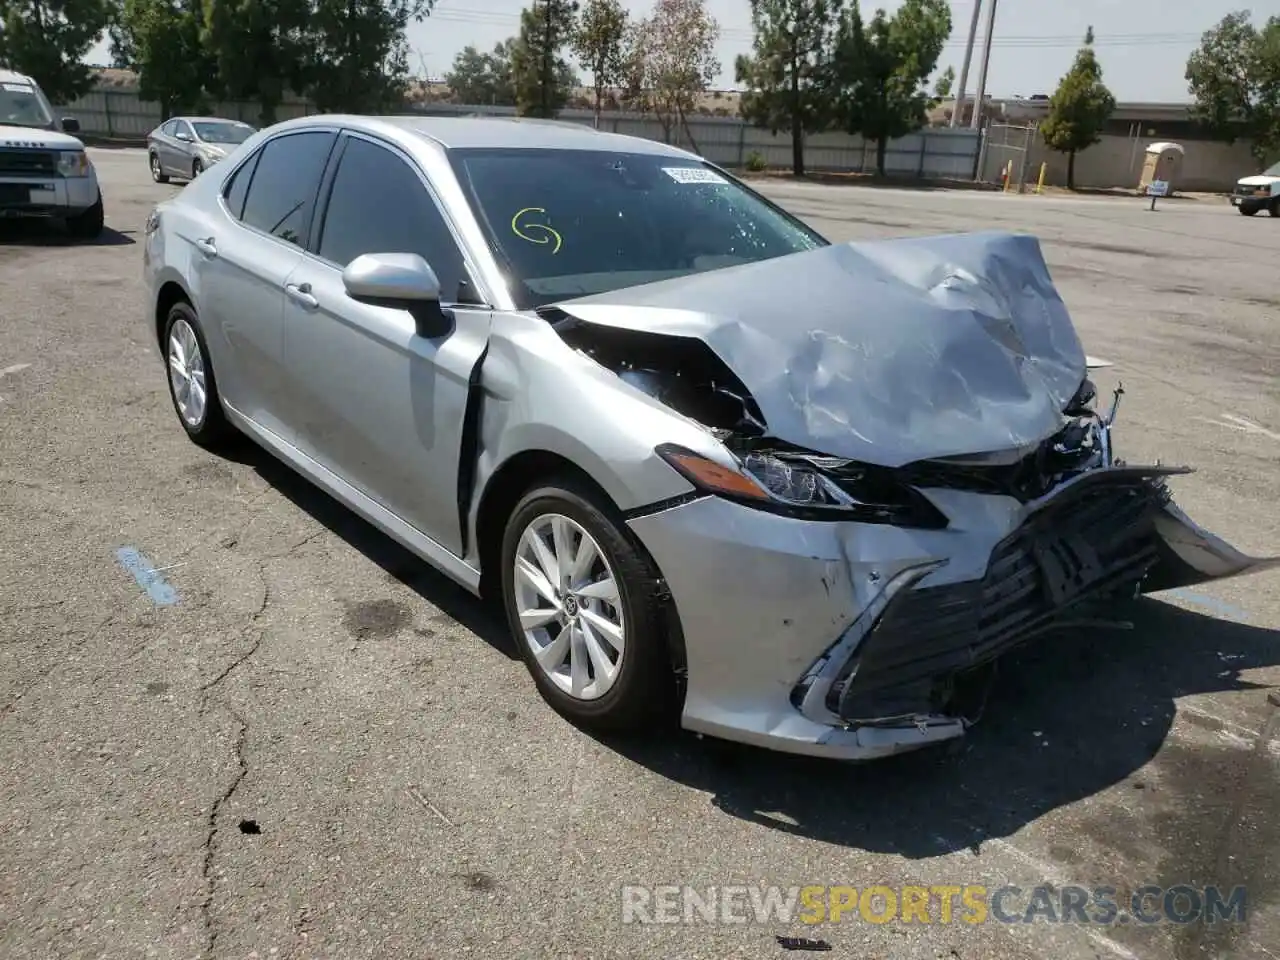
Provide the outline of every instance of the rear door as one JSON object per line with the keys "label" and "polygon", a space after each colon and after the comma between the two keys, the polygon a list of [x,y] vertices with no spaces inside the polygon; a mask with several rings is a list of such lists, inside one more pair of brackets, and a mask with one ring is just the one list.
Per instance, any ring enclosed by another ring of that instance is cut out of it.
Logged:
{"label": "rear door", "polygon": [[295,430],[283,414],[282,321],[285,281],[301,261],[309,236],[320,182],[337,136],[336,130],[320,129],[289,133],[269,139],[234,172],[223,189],[220,214],[210,219],[214,226],[205,237],[194,237],[201,304],[222,394],[231,407],[282,438],[291,441]]}

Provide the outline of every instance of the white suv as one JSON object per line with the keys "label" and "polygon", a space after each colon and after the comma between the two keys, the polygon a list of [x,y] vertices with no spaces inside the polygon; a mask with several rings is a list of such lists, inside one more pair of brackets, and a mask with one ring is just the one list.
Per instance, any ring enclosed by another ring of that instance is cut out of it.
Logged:
{"label": "white suv", "polygon": [[36,82],[29,77],[0,68],[0,218],[54,218],[64,220],[72,236],[89,240],[101,234],[104,224],[103,202],[95,171],[82,142],[71,134],[79,131],[78,122],[71,118],[55,119],[53,109]]}

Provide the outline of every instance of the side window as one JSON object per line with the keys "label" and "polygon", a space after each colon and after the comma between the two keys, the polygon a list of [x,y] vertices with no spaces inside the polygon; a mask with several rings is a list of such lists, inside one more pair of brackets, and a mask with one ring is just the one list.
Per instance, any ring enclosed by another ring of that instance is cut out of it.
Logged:
{"label": "side window", "polygon": [[392,151],[355,137],[348,139],[332,185],[317,252],[319,256],[343,268],[359,255],[370,253],[418,253],[433,268],[440,282],[442,300],[449,302],[475,302],[474,288],[461,286],[468,280],[460,251],[436,203],[412,167]]}
{"label": "side window", "polygon": [[178,120],[170,120],[161,127],[161,131],[164,135],[172,137],[175,134],[177,127]]}
{"label": "side window", "polygon": [[174,132],[184,134],[194,139],[194,134],[190,125],[184,121],[176,121],[177,126]]}
{"label": "side window", "polygon": [[305,132],[281,136],[268,142],[260,152],[244,204],[242,218],[244,223],[291,243],[306,247],[307,233],[318,189],[329,154],[337,136],[329,132]]}
{"label": "side window", "polygon": [[224,197],[229,210],[234,217],[240,219],[242,215],[246,196],[256,167],[262,151],[258,150],[253,156],[234,172],[224,189]]}

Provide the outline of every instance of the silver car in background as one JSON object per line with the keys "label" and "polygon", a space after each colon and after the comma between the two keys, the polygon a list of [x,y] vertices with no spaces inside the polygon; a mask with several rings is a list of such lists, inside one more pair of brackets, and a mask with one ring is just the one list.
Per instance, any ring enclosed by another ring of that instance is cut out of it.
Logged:
{"label": "silver car in background", "polygon": [[466,588],[502,603],[514,639],[544,699],[576,723],[638,731],[676,715],[687,729],[791,752],[868,760],[957,737],[971,723],[965,697],[982,687],[1001,653],[1076,619],[1085,605],[1275,566],[1243,555],[1188,520],[1171,501],[1165,479],[1185,469],[1122,463],[1112,448],[1115,406],[1099,411],[1085,355],[1034,238],[997,233],[836,245],[703,159],[667,145],[562,124],[501,119],[316,116],[275,125],[151,214],[145,227],[146,325],[165,359],[173,405],[189,438],[211,448],[240,431]]}
{"label": "silver car in background", "polygon": [[222,160],[257,131],[253,126],[239,121],[208,117],[174,117],[153,130],[148,136],[147,150],[149,168],[154,181],[165,184],[172,177],[192,181],[205,170]]}

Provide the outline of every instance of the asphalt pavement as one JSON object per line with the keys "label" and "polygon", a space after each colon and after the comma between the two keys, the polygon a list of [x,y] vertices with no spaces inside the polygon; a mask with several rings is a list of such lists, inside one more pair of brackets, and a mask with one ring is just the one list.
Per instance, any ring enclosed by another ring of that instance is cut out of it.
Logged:
{"label": "asphalt pavement", "polygon": [[[789,955],[777,935],[825,940],[833,956],[933,960],[1280,957],[1280,724],[1268,690],[1280,681],[1280,572],[1145,599],[1120,623],[1055,636],[1006,664],[982,721],[957,748],[855,767],[780,756],[681,735],[640,744],[603,742],[577,730],[544,707],[495,614],[259,451],[219,459],[187,442],[167,398],[164,367],[143,318],[140,233],[149,208],[182,187],[151,184],[140,150],[96,150],[109,228],[98,244],[72,246],[52,232],[0,226],[0,953],[4,958],[427,958],[486,957],[769,958]],[[1239,217],[1223,201],[1079,199],[778,184],[763,189],[835,240],[995,228],[1036,233],[1089,353],[1114,363],[1096,376],[1103,398],[1122,380],[1117,452],[1127,460],[1189,463],[1199,472],[1172,482],[1177,501],[1193,518],[1248,553],[1280,554],[1280,221]],[[941,922],[870,922],[854,909],[840,922],[623,922],[622,886],[941,886],[1036,887],[1246,886],[1246,921],[1206,924]]]}

